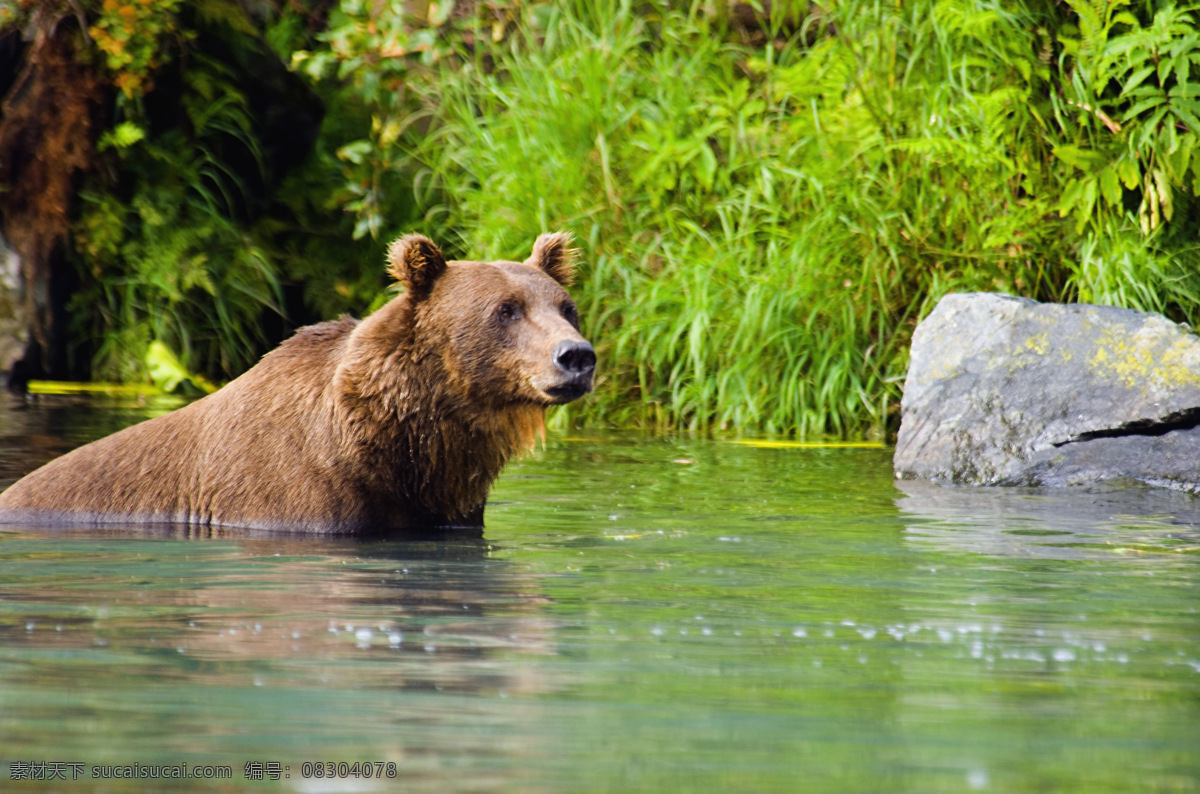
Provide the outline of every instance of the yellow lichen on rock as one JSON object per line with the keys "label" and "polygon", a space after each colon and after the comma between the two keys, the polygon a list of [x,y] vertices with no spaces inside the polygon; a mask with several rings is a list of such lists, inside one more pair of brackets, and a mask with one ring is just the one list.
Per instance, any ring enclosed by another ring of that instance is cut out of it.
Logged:
{"label": "yellow lichen on rock", "polygon": [[1025,343],[1025,348],[1039,356],[1044,356],[1049,350],[1049,341],[1046,332],[1028,337]]}
{"label": "yellow lichen on rock", "polygon": [[1127,387],[1156,390],[1187,385],[1200,386],[1200,350],[1195,339],[1177,331],[1172,340],[1155,329],[1144,329],[1139,334],[1119,336],[1108,330],[1102,331],[1088,362],[1090,368],[1098,377],[1116,379]]}

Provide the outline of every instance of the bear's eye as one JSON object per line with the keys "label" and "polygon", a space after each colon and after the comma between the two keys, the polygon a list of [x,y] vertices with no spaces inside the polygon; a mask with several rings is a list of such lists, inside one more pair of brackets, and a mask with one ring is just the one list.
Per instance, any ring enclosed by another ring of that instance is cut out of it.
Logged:
{"label": "bear's eye", "polygon": [[512,322],[520,318],[520,308],[515,303],[506,301],[500,305],[497,311],[497,316],[500,321],[506,323]]}
{"label": "bear's eye", "polygon": [[575,326],[578,326],[578,312],[576,306],[570,302],[562,304],[561,310],[562,316],[570,323]]}

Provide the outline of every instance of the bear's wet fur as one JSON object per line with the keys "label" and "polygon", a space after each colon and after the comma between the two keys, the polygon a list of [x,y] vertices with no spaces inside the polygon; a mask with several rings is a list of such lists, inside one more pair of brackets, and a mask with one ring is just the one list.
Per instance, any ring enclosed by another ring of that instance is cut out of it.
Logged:
{"label": "bear's wet fur", "polygon": [[542,433],[545,408],[576,399],[591,390],[596,356],[579,331],[575,307],[565,289],[572,281],[574,266],[569,234],[558,233],[539,236],[526,262],[449,262],[427,237],[412,234],[395,241],[389,251],[389,272],[408,289],[362,321],[346,318],[303,328],[241,376],[213,394],[169,414],[138,424],[72,451],[24,477],[0,495],[0,523],[106,524],[127,523],[249,528],[324,533],[372,533],[440,526],[480,526],[490,486],[509,458],[531,448]]}

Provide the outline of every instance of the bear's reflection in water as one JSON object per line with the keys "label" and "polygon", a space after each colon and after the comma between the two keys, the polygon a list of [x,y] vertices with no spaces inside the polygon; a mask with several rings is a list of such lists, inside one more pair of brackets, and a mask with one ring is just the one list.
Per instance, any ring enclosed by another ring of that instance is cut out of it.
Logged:
{"label": "bear's reflection in water", "polygon": [[163,541],[189,534],[187,529],[28,531],[4,532],[8,540],[54,544],[41,563],[56,568],[54,575],[39,575],[33,568],[0,588],[5,600],[39,606],[40,613],[61,604],[64,612],[51,627],[43,613],[36,626],[20,621],[0,621],[0,644],[60,650],[91,648],[95,662],[115,652],[122,660],[110,670],[95,669],[95,675],[131,676],[129,654],[141,655],[147,667],[169,663],[187,684],[230,685],[252,674],[257,683],[330,685],[470,692],[542,693],[549,687],[521,657],[554,655],[556,623],[546,610],[551,601],[541,593],[541,576],[517,570],[505,560],[491,558],[492,549],[479,530],[440,532],[428,539],[388,542],[207,532],[212,538]]}

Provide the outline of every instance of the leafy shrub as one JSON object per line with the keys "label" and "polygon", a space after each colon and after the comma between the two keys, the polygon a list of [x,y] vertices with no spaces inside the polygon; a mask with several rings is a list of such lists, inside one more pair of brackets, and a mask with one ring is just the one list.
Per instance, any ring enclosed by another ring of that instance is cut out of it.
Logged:
{"label": "leafy shrub", "polygon": [[[577,232],[589,268],[576,292],[604,373],[593,399],[560,412],[560,420],[806,435],[883,436],[894,426],[912,329],[946,291],[999,290],[1047,300],[1086,300],[1160,311],[1177,320],[1200,321],[1200,157],[1200,39],[1197,9],[1171,2],[922,0],[910,4],[857,0],[819,6],[775,1],[749,25],[724,4],[652,2],[475,3],[342,0],[320,19],[278,4],[264,35],[325,97],[328,111],[313,157],[282,186],[272,213],[252,223],[235,212],[241,177],[205,148],[204,129],[218,130],[255,152],[240,93],[212,90],[224,77],[198,60],[189,61],[184,101],[191,131],[178,140],[145,124],[136,98],[165,58],[144,42],[185,47],[191,33],[170,25],[172,4],[160,5],[123,64],[101,43],[109,67],[130,75],[107,143],[126,190],[94,184],[75,232],[90,287],[76,305],[101,343],[97,374],[145,378],[142,353],[155,338],[180,351],[183,364],[216,375],[233,375],[262,351],[262,317],[282,310],[280,293],[299,286],[308,306],[324,317],[381,300],[380,253],[388,238],[415,227],[472,256],[521,257],[537,233],[562,227]],[[121,27],[120,1],[86,2],[100,14],[95,35]]]}
{"label": "leafy shrub", "polygon": [[1146,18],[1101,2],[1093,6],[927,2],[909,4],[841,3],[812,12],[797,30],[786,22],[809,12],[774,3],[764,42],[756,45],[705,4],[552,3],[524,17],[515,33],[498,39],[476,33],[412,84],[431,128],[401,139],[424,169],[415,186],[431,222],[460,236],[462,247],[483,255],[516,256],[540,230],[576,229],[593,268],[581,294],[589,334],[599,342],[604,380],[582,414],[589,421],[812,434],[879,434],[895,416],[911,330],[947,290],[998,290],[1054,300],[1085,298],[1165,310],[1182,320],[1196,313],[1194,276],[1180,273],[1186,252],[1169,244],[1169,223],[1193,246],[1198,222],[1170,212],[1197,188],[1191,64],[1196,63],[1193,13],[1165,5]]}

